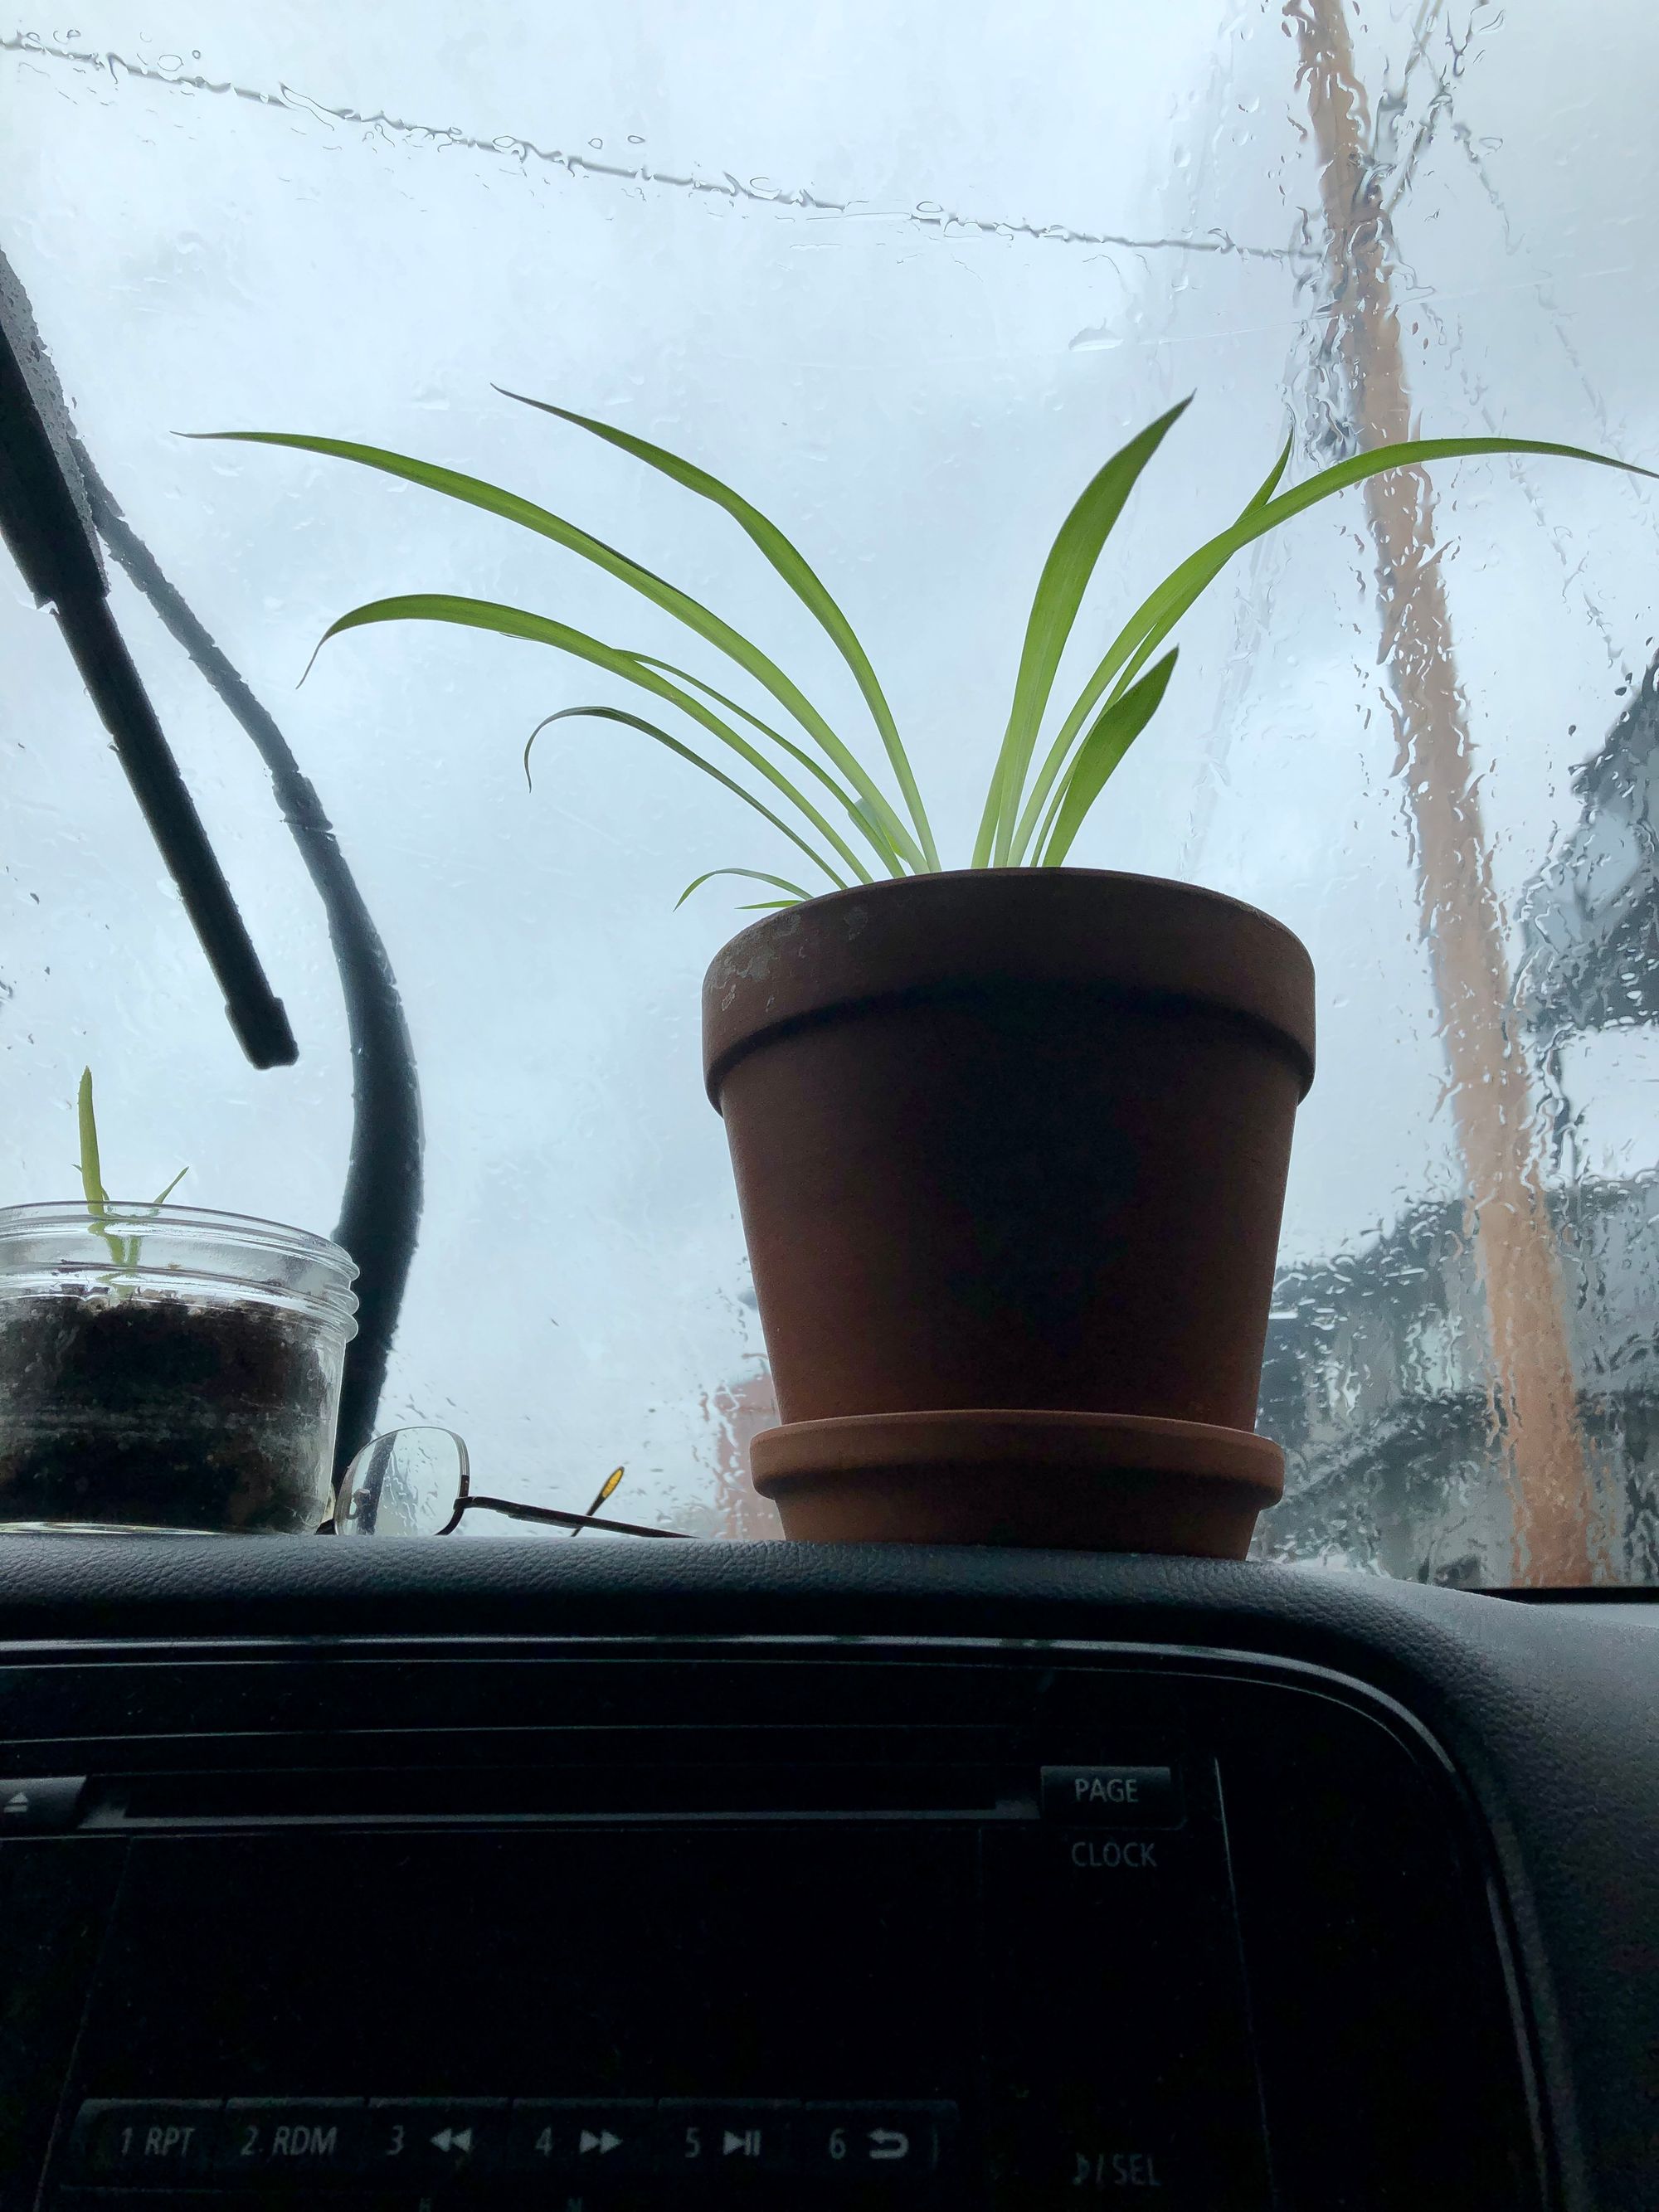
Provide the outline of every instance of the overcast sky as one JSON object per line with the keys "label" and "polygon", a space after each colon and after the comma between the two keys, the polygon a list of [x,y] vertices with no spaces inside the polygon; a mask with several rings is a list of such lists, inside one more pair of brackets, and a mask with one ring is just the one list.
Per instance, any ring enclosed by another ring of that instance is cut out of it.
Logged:
{"label": "overcast sky", "polygon": [[[495,382],[559,400],[680,448],[759,501],[841,596],[883,677],[951,854],[966,859],[1042,555],[1073,497],[1109,450],[1177,396],[1198,395],[1126,520],[1079,630],[1079,678],[1121,608],[1237,507],[1304,400],[1322,292],[1315,161],[1278,0],[1060,0],[1019,8],[648,4],[223,8],[111,3],[23,25],[0,53],[0,240],[27,287],[88,445],[139,532],[276,715],[330,811],[392,952],[416,1040],[429,1148],[428,1212],[385,1414],[459,1426],[491,1485],[570,1504],[623,1460],[635,1510],[671,1517],[708,1490],[706,1392],[750,1372],[759,1347],[721,1130],[699,1085],[697,986],[744,894],[718,884],[673,911],[689,877],[722,862],[776,867],[783,849],[711,785],[608,726],[562,726],[526,793],[519,751],[547,711],[621,694],[540,648],[411,626],[338,641],[294,688],[326,622],[383,592],[443,588],[515,600],[724,678],[674,625],[559,550],[413,489],[297,455],[181,443],[179,429],[308,429],[386,443],[511,483],[641,557],[754,634],[854,732],[857,695],[809,620],[729,525],[619,455],[495,395]],[[0,580],[0,740],[7,749],[0,1202],[71,1193],[76,1075],[97,1068],[111,1180],[147,1192],[188,1162],[183,1197],[326,1230],[335,1218],[349,1120],[338,988],[316,902],[247,744],[124,583],[114,599],[302,1047],[293,1071],[250,1072],[57,634],[10,575]],[[1358,501],[1320,510],[1247,559],[1188,624],[1171,698],[1073,856],[1199,879],[1271,908],[1306,938],[1320,972],[1321,1073],[1299,1127],[1285,1249],[1298,1259],[1356,1249],[1414,1200],[1459,1188]],[[1412,393],[1429,433],[1505,429],[1607,447],[1659,466],[1650,228],[1659,19],[1642,0],[1608,0],[1593,44],[1559,0],[1429,9],[1367,4],[1357,49],[1372,99],[1400,94],[1401,150],[1427,129],[1395,210]],[[1499,890],[1510,901],[1577,811],[1568,782],[1650,655],[1659,501],[1603,471],[1479,464],[1442,478],[1442,543]],[[1575,1049],[1569,1069],[1593,1167],[1651,1167],[1655,1047],[1642,1032]]]}

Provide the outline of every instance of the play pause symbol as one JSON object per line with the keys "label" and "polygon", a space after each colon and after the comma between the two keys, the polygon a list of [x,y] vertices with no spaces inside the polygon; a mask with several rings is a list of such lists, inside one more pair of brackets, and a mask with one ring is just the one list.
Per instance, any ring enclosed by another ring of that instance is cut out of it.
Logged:
{"label": "play pause symbol", "polygon": [[716,2104],[690,2100],[665,2100],[659,2109],[663,2165],[686,2174],[751,2172],[777,2172],[791,2166],[793,2115],[798,2108],[789,2102],[746,2100]]}

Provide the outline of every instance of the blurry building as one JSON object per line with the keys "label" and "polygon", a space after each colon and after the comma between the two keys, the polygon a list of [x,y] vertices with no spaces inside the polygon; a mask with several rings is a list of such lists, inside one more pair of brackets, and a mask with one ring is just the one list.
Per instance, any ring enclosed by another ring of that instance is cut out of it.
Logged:
{"label": "blurry building", "polygon": [[[1501,1582],[1510,1578],[1510,1513],[1497,1411],[1481,1386],[1485,1313],[1462,1206],[1418,1206],[1353,1254],[1280,1271],[1263,1376],[1261,1425],[1287,1448],[1287,1497],[1262,1525],[1257,1548],[1265,1557],[1329,1559],[1439,1581]],[[1572,1113],[1560,1090],[1563,1048],[1576,1036],[1659,1021],[1659,849],[1653,814],[1659,787],[1659,663],[1655,663],[1572,783],[1581,810],[1523,894],[1516,994],[1547,1095],[1554,1096],[1564,1131]],[[1607,1516],[1601,1540],[1610,1576],[1633,1583],[1659,1577],[1659,1128],[1654,1168],[1624,1181],[1558,1173],[1550,1195],[1586,1448]]]}

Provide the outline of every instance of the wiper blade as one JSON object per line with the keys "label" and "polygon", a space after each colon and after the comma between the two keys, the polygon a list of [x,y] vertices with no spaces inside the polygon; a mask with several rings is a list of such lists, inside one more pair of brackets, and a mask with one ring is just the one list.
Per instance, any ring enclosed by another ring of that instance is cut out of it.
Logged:
{"label": "wiper blade", "polygon": [[67,410],[22,297],[9,269],[0,263],[0,531],[39,606],[50,606],[104,725],[224,998],[228,1021],[251,1062],[260,1069],[294,1063],[299,1050],[282,1002],[272,990],[185,781],[107,601],[107,580],[75,455]]}

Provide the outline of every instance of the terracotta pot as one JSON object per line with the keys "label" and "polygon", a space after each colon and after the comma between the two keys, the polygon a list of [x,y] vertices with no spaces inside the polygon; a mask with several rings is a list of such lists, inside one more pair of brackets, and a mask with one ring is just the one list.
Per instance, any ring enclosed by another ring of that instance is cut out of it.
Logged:
{"label": "terracotta pot", "polygon": [[1252,1430],[1295,1109],[1313,1077],[1313,972],[1299,940],[1255,909],[1187,885],[1103,872],[1009,869],[927,875],[832,895],[765,918],[732,939],[710,966],[702,996],[706,1084],[726,1126],[782,1423],[754,1443],[756,1486],[775,1499],[791,1535],[1027,1542],[1243,1555],[1257,1513],[1283,1486],[1280,1455]]}

